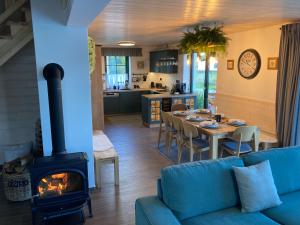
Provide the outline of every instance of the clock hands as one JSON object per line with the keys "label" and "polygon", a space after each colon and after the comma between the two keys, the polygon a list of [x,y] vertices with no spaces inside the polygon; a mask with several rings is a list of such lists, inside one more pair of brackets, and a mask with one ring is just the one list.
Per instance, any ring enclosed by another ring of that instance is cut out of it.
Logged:
{"label": "clock hands", "polygon": [[248,65],[250,67],[255,70],[255,68],[253,67],[247,62],[243,60],[242,61],[243,63]]}

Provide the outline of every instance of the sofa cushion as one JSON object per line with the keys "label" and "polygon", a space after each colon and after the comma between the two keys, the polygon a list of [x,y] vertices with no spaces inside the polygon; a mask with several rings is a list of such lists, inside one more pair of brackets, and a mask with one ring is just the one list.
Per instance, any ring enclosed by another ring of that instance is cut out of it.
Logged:
{"label": "sofa cushion", "polygon": [[251,153],[243,157],[244,162],[246,166],[253,165],[261,162],[267,160],[269,160],[271,167],[274,180],[277,190],[280,195],[295,191],[300,190],[300,147],[289,147],[287,148],[275,149],[253,153]]}
{"label": "sofa cushion", "polygon": [[254,213],[241,213],[240,209],[235,207],[231,208],[215,212],[194,217],[181,221],[181,225],[222,225],[226,224],[233,225],[256,225],[254,224],[261,225],[279,225],[279,224],[262,214],[258,212]]}
{"label": "sofa cushion", "polygon": [[161,182],[162,186],[163,200],[168,207],[173,210],[174,214],[180,219],[183,219],[202,214],[235,206],[239,203],[239,197],[235,178],[233,172],[232,166],[243,166],[243,161],[237,157],[229,157],[225,159],[205,161],[201,161],[190,163],[172,166],[162,169],[161,174]]}
{"label": "sofa cushion", "polygon": [[288,225],[300,225],[300,191],[296,192],[294,192],[284,195],[280,196],[281,199],[283,203],[280,206],[268,209],[262,212],[264,214],[275,221],[281,224]]}
{"label": "sofa cushion", "polygon": [[280,205],[281,203],[275,186],[269,161],[268,160],[258,164],[247,167],[233,167],[234,171],[237,181],[239,193],[240,198],[242,206],[242,212],[254,212],[259,211],[276,206]]}

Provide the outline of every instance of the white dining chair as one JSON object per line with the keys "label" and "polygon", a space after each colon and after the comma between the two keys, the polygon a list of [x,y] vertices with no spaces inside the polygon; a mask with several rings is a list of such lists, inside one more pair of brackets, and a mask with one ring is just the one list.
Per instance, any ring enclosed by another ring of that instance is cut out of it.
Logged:
{"label": "white dining chair", "polygon": [[[208,141],[205,140],[200,137],[197,127],[194,126],[194,125],[187,122],[183,122],[183,140],[184,144],[190,152],[190,158],[189,156],[190,161],[193,161],[193,157],[195,153],[199,153],[200,159],[200,161],[202,157],[202,153],[205,151],[207,151],[210,149]],[[182,153],[181,151],[179,158],[179,162],[180,162]]]}
{"label": "white dining chair", "polygon": [[241,154],[245,154],[255,150],[255,141],[260,138],[258,136],[259,134],[256,126],[241,126],[243,127],[238,127],[231,136],[227,137],[227,141],[225,140],[221,145],[221,157],[223,157],[223,155],[224,151],[225,151],[231,155],[240,156]]}

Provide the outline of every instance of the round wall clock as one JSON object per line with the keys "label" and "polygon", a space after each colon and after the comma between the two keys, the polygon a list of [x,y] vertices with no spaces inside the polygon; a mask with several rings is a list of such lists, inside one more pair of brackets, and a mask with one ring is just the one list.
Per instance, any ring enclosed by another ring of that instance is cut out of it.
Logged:
{"label": "round wall clock", "polygon": [[247,79],[253,79],[258,73],[260,69],[261,65],[261,59],[259,53],[254,49],[248,49],[241,53],[241,54],[238,60],[238,68],[239,74],[243,77]]}

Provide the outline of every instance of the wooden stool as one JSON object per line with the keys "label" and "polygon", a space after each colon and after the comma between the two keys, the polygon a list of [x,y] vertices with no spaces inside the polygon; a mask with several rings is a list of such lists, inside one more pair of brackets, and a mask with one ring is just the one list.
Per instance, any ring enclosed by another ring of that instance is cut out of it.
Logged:
{"label": "wooden stool", "polygon": [[114,175],[115,185],[119,185],[119,160],[118,155],[114,148],[110,148],[110,149],[103,151],[94,151],[94,158],[95,168],[96,186],[97,188],[101,188],[101,166],[105,164],[108,164],[113,163],[114,165]]}
{"label": "wooden stool", "polygon": [[271,148],[273,145],[278,144],[278,141],[276,137],[266,133],[262,132],[261,131],[259,139],[259,143],[262,144],[263,150],[265,150]]}

